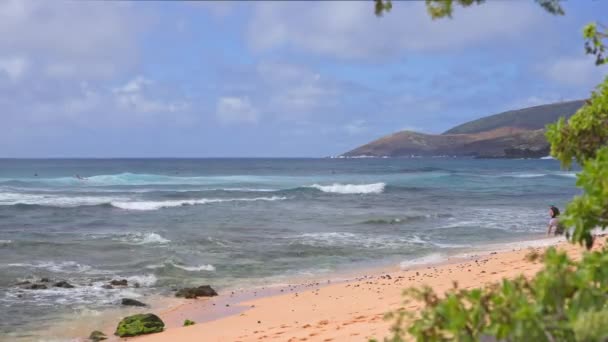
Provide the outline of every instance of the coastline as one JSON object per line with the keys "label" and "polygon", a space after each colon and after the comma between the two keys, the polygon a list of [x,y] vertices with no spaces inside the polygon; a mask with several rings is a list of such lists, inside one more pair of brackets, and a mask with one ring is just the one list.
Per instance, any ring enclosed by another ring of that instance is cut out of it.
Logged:
{"label": "coastline", "polygon": [[[331,341],[366,340],[373,337],[381,339],[389,333],[390,322],[384,321],[383,317],[386,312],[400,308],[403,303],[402,290],[412,286],[429,285],[440,293],[452,287],[452,281],[456,281],[464,288],[474,287],[495,282],[504,277],[513,277],[519,274],[532,275],[540,269],[541,263],[529,263],[524,256],[532,250],[540,251],[550,246],[557,246],[572,255],[580,254],[581,249],[565,242],[563,238],[544,238],[525,241],[481,246],[466,253],[456,254],[439,261],[354,270],[350,273],[296,281],[262,287],[221,292],[217,297],[193,300],[166,300],[164,308],[157,306],[136,312],[152,312],[162,318],[166,325],[165,332],[126,339],[121,339],[112,335],[118,320],[104,327],[104,331],[109,337],[108,341],[248,341],[273,340],[282,341]],[[185,318],[197,322],[195,326],[181,327]],[[404,308],[410,310],[418,310],[418,304],[410,304]],[[598,246],[603,245],[604,241],[600,239]]]}

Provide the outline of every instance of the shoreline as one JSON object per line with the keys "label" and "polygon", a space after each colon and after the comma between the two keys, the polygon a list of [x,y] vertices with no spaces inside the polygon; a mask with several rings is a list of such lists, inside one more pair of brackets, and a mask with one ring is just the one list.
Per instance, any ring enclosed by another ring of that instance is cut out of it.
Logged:
{"label": "shoreline", "polygon": [[[283,323],[276,322],[274,329],[287,330],[274,336],[279,340],[285,340],[280,336],[289,332],[297,336],[314,325],[311,319],[316,316],[322,316],[335,311],[333,307],[318,311],[324,304],[314,302],[340,301],[340,292],[351,293],[356,288],[366,287],[371,293],[373,285],[377,287],[376,295],[382,295],[375,301],[369,299],[351,309],[367,307],[378,312],[366,324],[361,318],[345,326],[374,326],[369,332],[388,333],[390,322],[385,322],[381,319],[387,311],[396,309],[401,301],[401,289],[422,284],[419,280],[426,278],[434,280],[439,272],[446,274],[460,283],[467,284],[468,272],[463,272],[464,267],[476,267],[494,260],[520,258],[519,263],[525,263],[522,256],[530,250],[541,250],[551,246],[568,249],[574,247],[564,243],[563,236],[484,245],[468,249],[463,253],[457,253],[435,261],[358,269],[312,277],[291,278],[282,283],[246,289],[225,290],[216,297],[192,300],[166,298],[165,308],[136,310],[140,313],[151,312],[162,318],[166,325],[165,332],[124,339],[112,335],[119,319],[103,328],[108,337],[108,341],[147,341],[196,340],[202,336],[211,341],[248,341],[260,340],[258,328],[267,327],[263,322],[277,321],[269,313],[268,304],[281,310],[294,306],[291,314],[300,318],[291,321],[292,325],[307,321],[297,329],[287,323],[288,319]],[[491,263],[492,269],[481,269],[484,283],[492,282],[500,279],[503,273],[511,274],[513,270]],[[347,328],[335,329],[342,332],[328,340],[348,340],[363,333],[354,330],[349,338],[342,334]],[[432,280],[430,285],[440,291],[451,287],[452,281],[445,280],[442,284]],[[312,336],[303,336],[293,340],[325,341],[315,337],[322,332],[311,332]],[[181,327],[185,319],[194,320],[197,324],[190,327]],[[226,332],[240,326],[243,335],[238,336]],[[388,286],[390,293],[383,293],[378,286]],[[249,316],[260,316],[260,320],[248,320]],[[302,302],[302,298],[313,299],[312,303]],[[301,311],[309,311],[308,315],[294,314]],[[335,317],[344,317],[346,313],[342,312]],[[523,267],[524,272],[530,272],[529,268]],[[327,292],[335,294],[319,296]],[[285,316],[290,316],[290,312],[285,312]],[[379,335],[365,337],[385,337]]]}

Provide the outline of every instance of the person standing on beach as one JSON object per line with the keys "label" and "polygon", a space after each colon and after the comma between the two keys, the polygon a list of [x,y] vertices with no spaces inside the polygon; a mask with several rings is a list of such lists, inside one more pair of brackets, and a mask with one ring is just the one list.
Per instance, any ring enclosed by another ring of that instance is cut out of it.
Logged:
{"label": "person standing on beach", "polygon": [[547,231],[547,236],[551,235],[552,229],[554,235],[562,235],[564,232],[563,226],[561,224],[558,217],[560,214],[560,212],[558,208],[552,205],[551,204],[549,213],[551,218],[550,219]]}

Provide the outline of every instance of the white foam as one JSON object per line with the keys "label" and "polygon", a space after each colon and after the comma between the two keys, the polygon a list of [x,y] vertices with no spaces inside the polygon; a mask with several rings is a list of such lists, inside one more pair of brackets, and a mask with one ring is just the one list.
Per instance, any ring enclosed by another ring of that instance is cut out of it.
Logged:
{"label": "white foam", "polygon": [[[74,305],[83,305],[87,307],[91,305],[115,305],[122,298],[136,298],[141,297],[140,290],[131,288],[117,287],[113,289],[107,289],[103,288],[107,281],[84,282],[79,282],[72,280],[67,280],[76,287],[67,289],[58,287],[51,287],[34,291],[27,291],[25,292],[18,287],[13,287],[7,290],[4,297],[0,297],[0,302],[13,303],[20,303],[17,305],[37,305],[42,306],[59,305],[63,306]],[[127,277],[128,281],[133,283],[139,282],[141,286],[151,286],[156,282],[156,278],[149,275],[141,276]]]}
{"label": "white foam", "polygon": [[98,205],[108,203],[114,201],[123,199],[124,198],[93,196],[67,196],[48,194],[43,195],[39,194],[11,193],[9,192],[0,193],[0,205],[15,205],[19,204],[32,205],[38,205],[58,207],[74,207],[92,205]]}
{"label": "white foam", "polygon": [[315,184],[309,187],[317,189],[323,192],[329,193],[352,194],[362,194],[381,193],[384,191],[386,184],[384,183],[360,184],[343,184],[335,183],[331,185],[323,185]]}
{"label": "white foam", "polygon": [[206,271],[211,271],[209,272],[215,271],[215,267],[214,266],[210,264],[195,266],[188,266],[180,265],[173,263],[171,263],[173,266],[187,271],[193,272]]}
{"label": "white foam", "polygon": [[292,237],[293,242],[316,247],[331,247],[335,246],[344,247],[350,247],[374,249],[401,249],[413,245],[430,245],[430,243],[415,235],[411,236],[377,235],[379,234],[358,234],[346,232],[320,232],[316,233],[307,233]]}
{"label": "white foam", "polygon": [[204,198],[200,199],[184,200],[158,201],[143,201],[121,202],[114,201],[110,204],[117,208],[128,210],[143,210],[141,211],[158,210],[163,208],[167,208],[192,205],[231,202],[242,202],[265,201],[275,201],[288,199],[285,197],[273,196],[271,197],[241,198],[217,199],[208,199]]}
{"label": "white foam", "polygon": [[0,240],[0,246],[4,245],[8,245],[12,243],[14,241],[10,240]]}
{"label": "white foam", "polygon": [[555,158],[549,155],[547,156],[542,157],[539,159],[544,160],[554,160]]}
{"label": "white foam", "polygon": [[127,279],[129,284],[133,284],[138,283],[140,286],[147,287],[153,286],[157,281],[157,277],[153,274],[148,274],[144,275],[140,275],[127,277],[125,278]]}
{"label": "white foam", "polygon": [[510,176],[517,178],[535,178],[547,176],[543,173],[522,173],[520,174],[513,174]]}
{"label": "white foam", "polygon": [[562,177],[571,178],[575,178],[577,177],[577,173],[573,172],[556,172],[555,175]]}
{"label": "white foam", "polygon": [[146,266],[146,268],[151,269],[157,269],[165,267],[169,265],[173,267],[179,268],[186,271],[193,272],[207,271],[212,272],[216,270],[214,266],[210,264],[206,264],[195,266],[188,266],[177,264],[172,261],[161,264],[157,264]]}
{"label": "white foam", "polygon": [[156,233],[129,233],[124,236],[118,239],[119,240],[126,243],[139,245],[146,244],[165,244],[171,242],[171,240],[167,239]]}
{"label": "white foam", "polygon": [[58,262],[48,261],[50,262],[26,263],[13,263],[5,265],[11,267],[40,268],[53,272],[61,273],[86,272],[91,271],[92,267],[88,265],[80,264],[74,261],[70,261]]}
{"label": "white foam", "polygon": [[425,256],[409,260],[404,261],[400,263],[400,268],[405,269],[414,266],[427,265],[432,264],[436,264],[447,260],[446,256],[439,253],[434,253]]}

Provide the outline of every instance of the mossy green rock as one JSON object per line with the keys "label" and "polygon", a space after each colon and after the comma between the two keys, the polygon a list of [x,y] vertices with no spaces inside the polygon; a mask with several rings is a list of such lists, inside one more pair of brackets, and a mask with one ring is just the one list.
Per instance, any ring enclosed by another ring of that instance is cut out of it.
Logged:
{"label": "mossy green rock", "polygon": [[90,333],[89,340],[96,342],[104,340],[108,339],[107,338],[107,336],[102,332],[97,330]]}
{"label": "mossy green rock", "polygon": [[136,314],[122,319],[118,325],[115,334],[120,337],[128,337],[160,332],[162,332],[164,328],[164,322],[157,316],[153,314]]}

